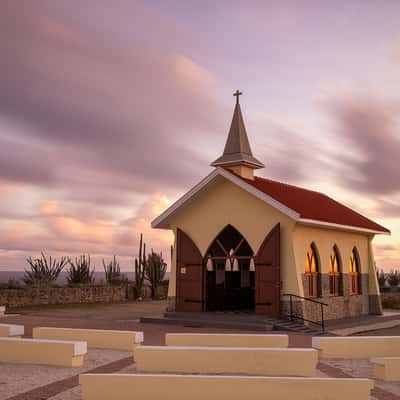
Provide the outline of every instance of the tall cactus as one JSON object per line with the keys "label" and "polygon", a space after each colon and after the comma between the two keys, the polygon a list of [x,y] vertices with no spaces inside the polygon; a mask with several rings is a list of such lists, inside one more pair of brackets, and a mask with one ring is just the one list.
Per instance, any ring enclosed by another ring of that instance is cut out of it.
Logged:
{"label": "tall cactus", "polygon": [[155,253],[152,248],[150,255],[149,253],[146,266],[146,279],[150,282],[151,288],[151,293],[153,299],[157,296],[157,289],[164,279],[166,271],[167,264],[164,262],[163,258],[162,253]]}
{"label": "tall cactus", "polygon": [[145,277],[145,272],[147,263],[146,256],[146,245],[143,241],[143,235],[141,232],[140,236],[139,251],[139,258],[135,258],[134,264],[135,268],[135,277],[134,288],[135,294],[134,292],[136,298],[141,298],[142,294],[143,285]]}

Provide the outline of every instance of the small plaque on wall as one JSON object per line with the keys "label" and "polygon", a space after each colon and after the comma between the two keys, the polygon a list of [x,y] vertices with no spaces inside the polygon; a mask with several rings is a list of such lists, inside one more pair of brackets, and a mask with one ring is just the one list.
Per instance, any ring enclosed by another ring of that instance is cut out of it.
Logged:
{"label": "small plaque on wall", "polygon": [[181,275],[182,274],[186,274],[187,270],[187,268],[185,267],[181,267],[180,270]]}

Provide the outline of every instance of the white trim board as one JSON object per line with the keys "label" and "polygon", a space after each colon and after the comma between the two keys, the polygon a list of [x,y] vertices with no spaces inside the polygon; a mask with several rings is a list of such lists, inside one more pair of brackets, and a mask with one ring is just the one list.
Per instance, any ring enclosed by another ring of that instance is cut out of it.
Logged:
{"label": "white trim board", "polygon": [[378,231],[365,228],[348,225],[339,224],[317,220],[310,219],[304,218],[300,218],[297,222],[301,224],[306,225],[331,229],[341,230],[371,234],[373,235],[377,234],[381,234],[390,236],[390,232]]}

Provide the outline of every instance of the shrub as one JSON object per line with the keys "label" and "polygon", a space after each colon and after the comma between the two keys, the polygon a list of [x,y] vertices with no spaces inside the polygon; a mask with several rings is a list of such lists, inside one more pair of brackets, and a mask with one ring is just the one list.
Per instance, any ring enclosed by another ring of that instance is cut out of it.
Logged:
{"label": "shrub", "polygon": [[67,281],[69,285],[86,285],[93,284],[95,279],[94,278],[94,274],[95,270],[94,267],[91,271],[91,262],[90,255],[81,255],[79,258],[75,258],[75,263],[68,259],[70,266],[67,272]]}
{"label": "shrub", "polygon": [[167,264],[163,261],[162,253],[155,253],[152,249],[149,255],[148,254],[146,268],[145,270],[146,278],[150,283],[151,287],[151,291],[152,299],[156,297],[158,288],[162,283],[164,279],[166,271]]}
{"label": "shrub", "polygon": [[46,256],[43,251],[41,254],[41,258],[32,259],[30,256],[27,261],[30,266],[30,270],[25,270],[24,275],[22,279],[26,285],[39,286],[47,286],[55,282],[58,278],[61,272],[64,268],[68,261],[68,257],[61,257],[59,260],[55,258],[54,259],[50,256],[48,260]]}
{"label": "shrub", "polygon": [[390,286],[395,288],[398,287],[398,286],[400,282],[400,271],[398,270],[391,270],[388,275],[388,282]]}
{"label": "shrub", "polygon": [[386,280],[386,276],[385,272],[381,269],[380,271],[377,271],[377,277],[380,289],[385,287]]}
{"label": "shrub", "polygon": [[105,259],[102,260],[104,269],[106,282],[110,285],[119,285],[122,283],[127,281],[127,279],[124,274],[121,273],[119,263],[118,263],[115,255],[114,254],[112,262],[111,260],[107,265],[104,260]]}

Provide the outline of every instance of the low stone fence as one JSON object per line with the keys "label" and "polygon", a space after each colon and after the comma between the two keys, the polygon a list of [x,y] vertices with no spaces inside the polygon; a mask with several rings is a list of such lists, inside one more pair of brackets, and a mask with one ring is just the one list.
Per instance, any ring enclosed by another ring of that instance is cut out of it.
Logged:
{"label": "low stone fence", "polygon": [[77,304],[82,303],[115,303],[127,301],[127,290],[125,286],[89,286],[87,287],[47,287],[39,288],[33,287],[14,289],[0,289],[0,304],[12,308],[41,305]]}
{"label": "low stone fence", "polygon": [[381,298],[383,307],[385,308],[400,309],[400,291],[384,291],[386,292],[381,292]]}
{"label": "low stone fence", "polygon": [[[93,286],[71,287],[23,287],[14,289],[0,288],[0,306],[4,305],[10,308],[15,308],[42,305],[82,304],[105,303],[117,303],[135,300],[133,287],[130,283],[128,286],[124,285],[120,286]],[[167,282],[158,287],[156,298],[163,299],[167,297],[168,285]],[[142,298],[151,298],[151,289],[147,286],[143,286]]]}

